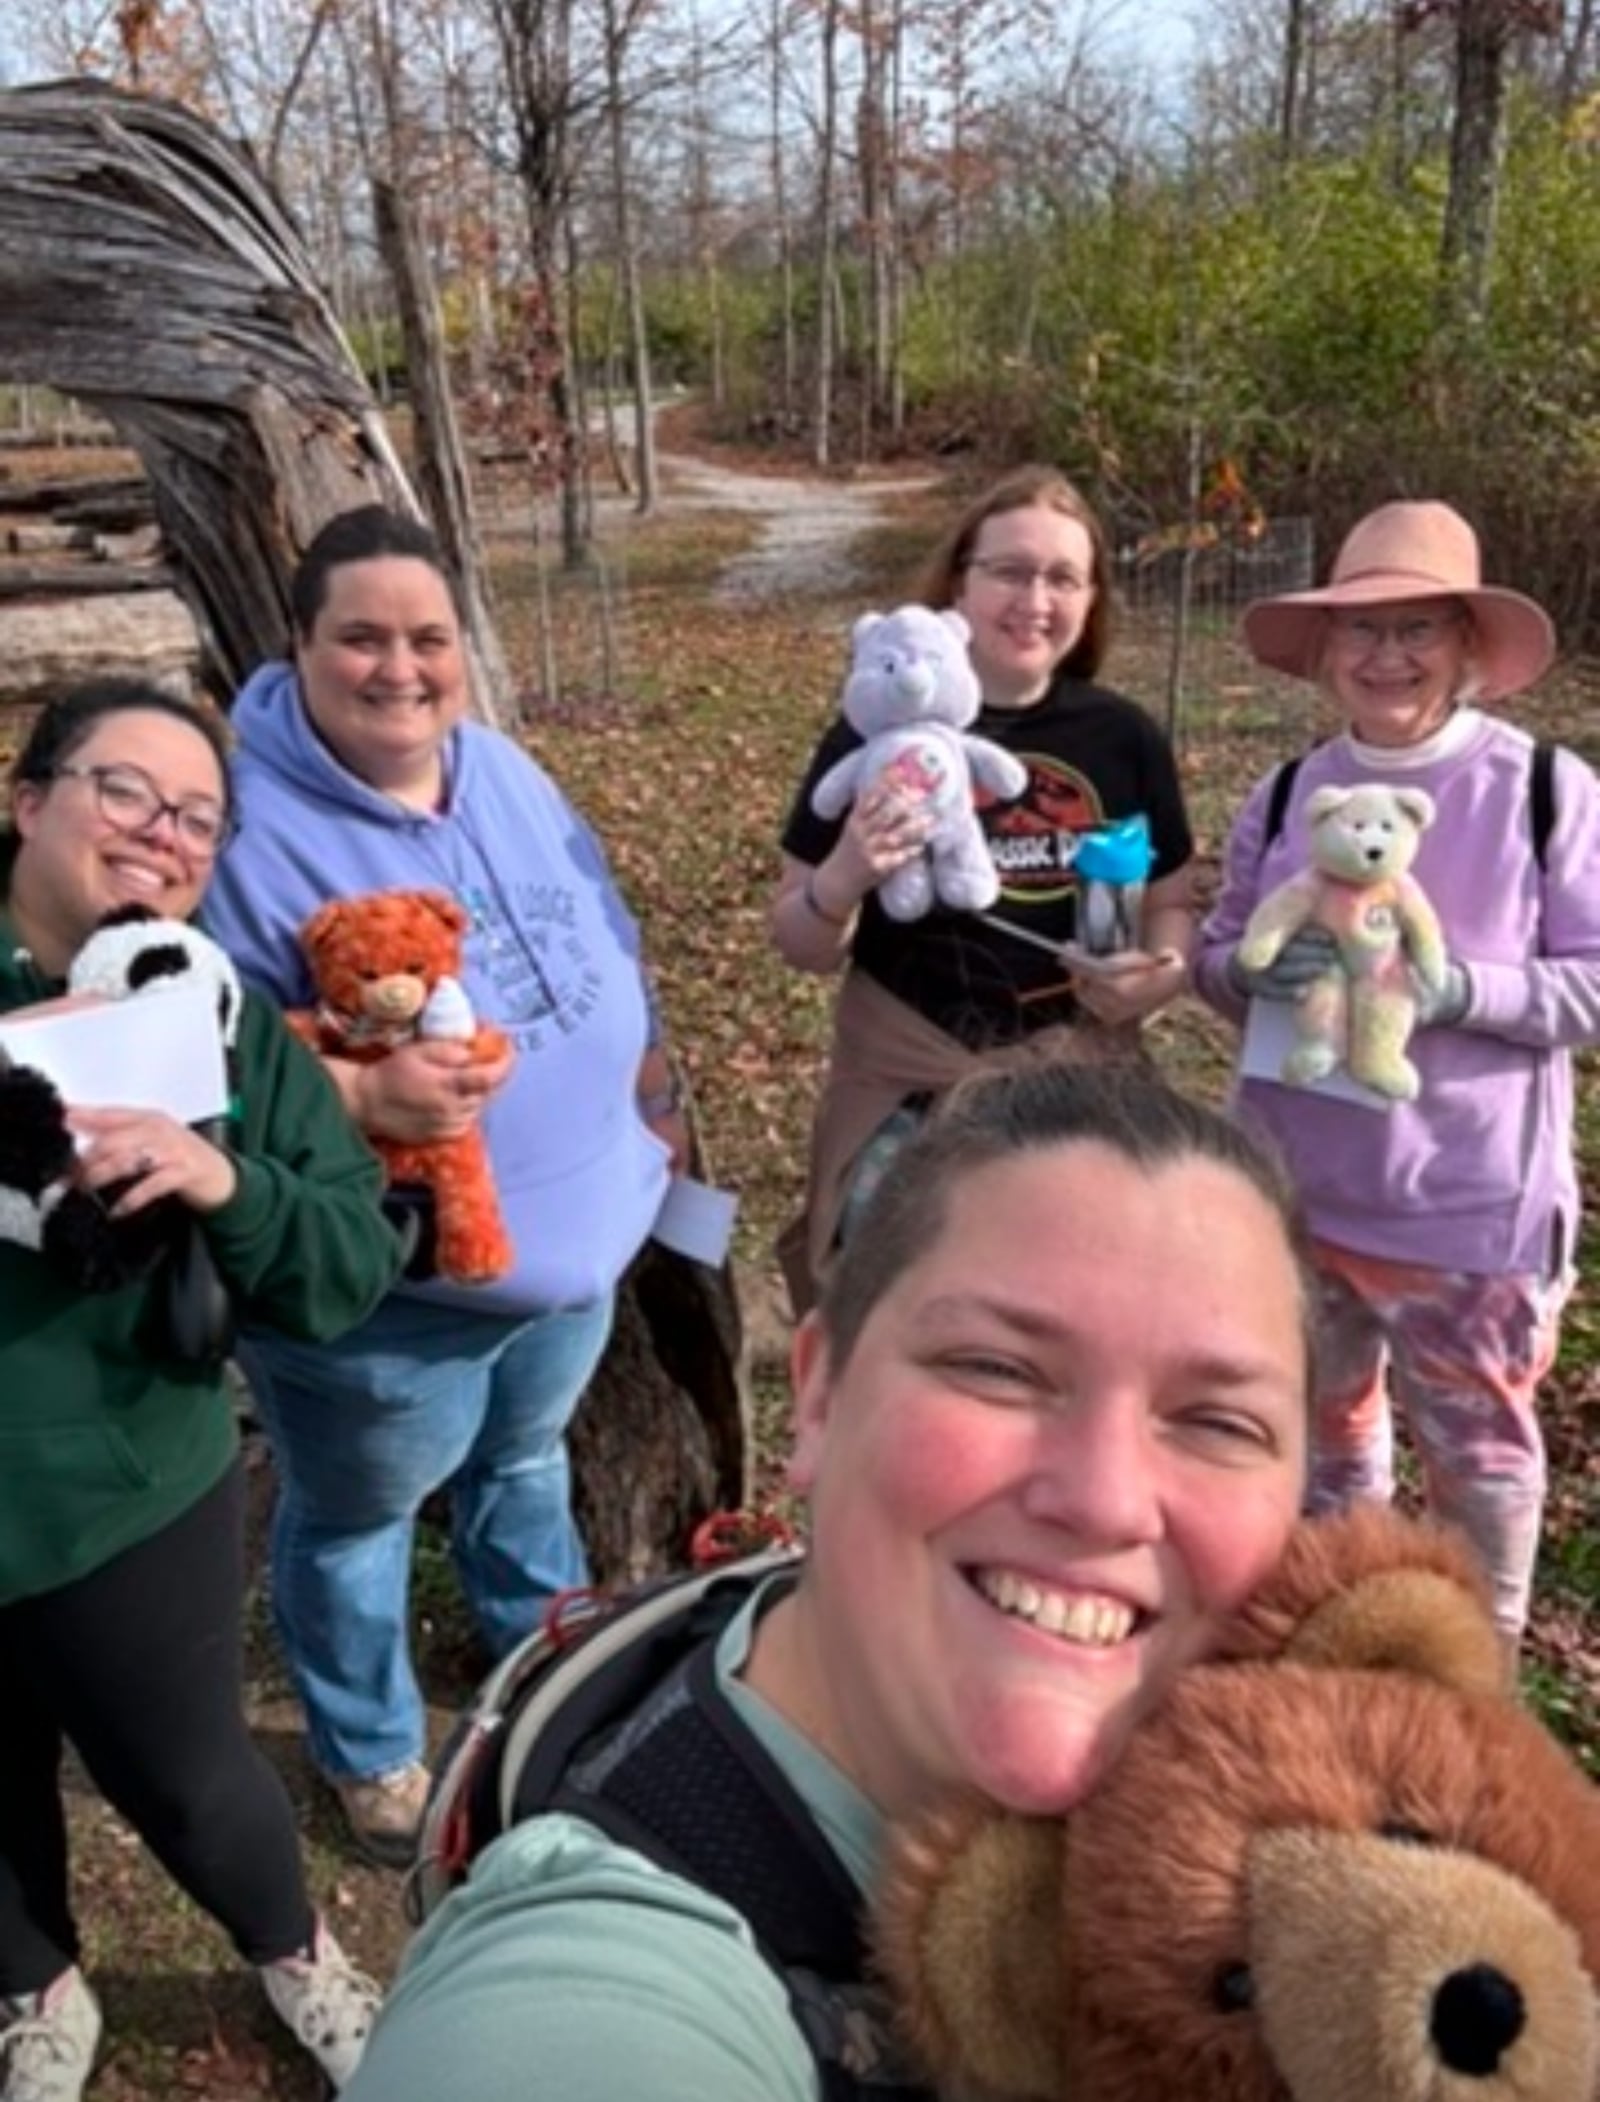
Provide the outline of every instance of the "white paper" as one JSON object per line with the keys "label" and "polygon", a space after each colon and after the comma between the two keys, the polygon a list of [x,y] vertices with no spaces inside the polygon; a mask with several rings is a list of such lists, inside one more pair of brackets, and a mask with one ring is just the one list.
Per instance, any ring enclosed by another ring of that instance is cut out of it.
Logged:
{"label": "white paper", "polygon": [[16,1010],[0,1021],[0,1047],[16,1062],[44,1071],[70,1108],[160,1109],[186,1124],[225,1114],[230,1099],[214,987],[196,982],[116,1000],[58,1009],[29,1018],[29,1010]]}
{"label": "white paper", "polygon": [[1300,1041],[1295,1025],[1295,1003],[1257,998],[1251,1000],[1241,1052],[1240,1071],[1249,1078],[1277,1083],[1291,1090],[1325,1095],[1384,1113],[1394,1107],[1390,1097],[1353,1080],[1341,1065],[1320,1081],[1288,1082],[1283,1079],[1284,1062]]}
{"label": "white paper", "polygon": [[738,1202],[735,1195],[686,1176],[673,1179],[652,1228],[652,1237],[671,1250],[718,1269],[726,1259]]}

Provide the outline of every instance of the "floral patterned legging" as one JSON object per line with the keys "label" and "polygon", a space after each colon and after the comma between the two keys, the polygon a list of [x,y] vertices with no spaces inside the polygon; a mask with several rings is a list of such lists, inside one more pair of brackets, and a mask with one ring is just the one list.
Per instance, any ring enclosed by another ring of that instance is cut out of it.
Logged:
{"label": "floral patterned legging", "polygon": [[1546,1455],[1536,1413],[1536,1389],[1557,1355],[1560,1315],[1571,1281],[1523,1274],[1483,1276],[1386,1261],[1317,1241],[1313,1249],[1321,1296],[1310,1509],[1335,1509],[1355,1499],[1389,1500],[1393,1490],[1393,1434],[1390,1401],[1402,1412],[1417,1446],[1430,1510],[1459,1527],[1474,1543],[1493,1583],[1498,1625],[1516,1637],[1526,1624],[1545,1493]]}

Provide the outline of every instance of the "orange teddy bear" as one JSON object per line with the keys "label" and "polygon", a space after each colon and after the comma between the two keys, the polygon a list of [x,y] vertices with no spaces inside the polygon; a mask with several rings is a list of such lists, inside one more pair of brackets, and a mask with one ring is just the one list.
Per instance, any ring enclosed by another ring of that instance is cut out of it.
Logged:
{"label": "orange teddy bear", "polygon": [[[325,905],[304,924],[299,936],[319,996],[316,1009],[289,1012],[289,1026],[317,1052],[365,1064],[378,1061],[403,1044],[425,1039],[454,1039],[468,1044],[477,1061],[497,1060],[510,1046],[501,1030],[476,1022],[459,980],[462,936],[470,923],[465,912],[446,892],[393,890],[360,895]],[[476,1127],[454,1138],[412,1143],[372,1135],[391,1185],[423,1185],[433,1193],[436,1231],[435,1267],[439,1275],[460,1283],[487,1283],[510,1271],[514,1249],[502,1217],[483,1136]]]}

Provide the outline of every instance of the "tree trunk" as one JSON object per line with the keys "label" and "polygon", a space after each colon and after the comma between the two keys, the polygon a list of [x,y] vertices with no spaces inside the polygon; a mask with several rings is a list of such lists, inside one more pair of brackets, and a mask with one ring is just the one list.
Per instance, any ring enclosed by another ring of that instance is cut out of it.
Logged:
{"label": "tree trunk", "polygon": [[377,241],[396,297],[413,419],[417,474],[429,519],[440,539],[481,646],[491,694],[502,697],[511,691],[510,674],[494,627],[484,559],[476,525],[463,445],[453,402],[432,274],[409,203],[398,184],[375,175],[371,187]]}
{"label": "tree trunk", "polygon": [[633,397],[633,420],[637,469],[636,511],[648,516],[655,508],[658,486],[647,320],[632,209],[630,159],[624,119],[622,62],[626,39],[613,0],[605,0],[605,36],[607,83],[607,114],[618,265],[622,278]]}
{"label": "tree trunk", "polygon": [[789,212],[783,128],[783,89],[785,56],[784,0],[773,0],[769,40],[769,164],[773,195],[773,210],[778,253],[781,308],[781,426],[785,438],[793,431],[797,411],[798,361],[796,331],[793,237]]}
{"label": "tree trunk", "polygon": [[[374,500],[416,512],[416,499],[287,217],[252,165],[191,113],[85,82],[0,93],[0,367],[13,379],[85,398],[137,449],[149,474],[168,564],[201,629],[210,684],[222,697],[288,638],[288,574],[307,541],[332,514]],[[585,1401],[573,1439],[577,1503],[589,1527],[595,1573],[604,1582],[682,1560],[695,1522],[745,1496],[746,1431],[737,1303],[730,1270],[712,1271],[649,1244],[622,1284],[615,1341]],[[107,609],[125,603],[135,624],[160,614],[161,593],[95,601],[89,624],[116,652],[119,670],[141,661],[136,634],[111,631]],[[64,615],[52,607],[41,647],[62,634]]]}
{"label": "tree trunk", "polygon": [[1584,90],[1594,36],[1596,8],[1595,0],[1576,0],[1570,28],[1564,36],[1557,87],[1558,106],[1563,113],[1571,110]]}
{"label": "tree trunk", "polygon": [[1475,325],[1486,313],[1504,136],[1505,60],[1511,32],[1506,0],[1459,0],[1456,37],[1456,90],[1450,154],[1449,184],[1440,251],[1441,305],[1447,321]]}
{"label": "tree trunk", "polygon": [[1300,142],[1300,124],[1303,57],[1308,0],[1287,0],[1283,68],[1280,93],[1279,138],[1281,153],[1285,161],[1293,159]]}
{"label": "tree trunk", "polygon": [[813,456],[817,467],[826,469],[830,464],[836,342],[834,291],[836,274],[837,215],[835,201],[838,82],[837,72],[838,0],[825,0],[822,34],[822,117],[819,141],[818,212],[820,237],[819,242],[817,315],[817,360]]}

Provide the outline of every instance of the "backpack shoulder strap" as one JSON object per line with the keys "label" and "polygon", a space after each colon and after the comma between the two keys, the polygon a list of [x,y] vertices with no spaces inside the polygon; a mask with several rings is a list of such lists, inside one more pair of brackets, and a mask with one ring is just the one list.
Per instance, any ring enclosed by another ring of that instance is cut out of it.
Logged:
{"label": "backpack shoulder strap", "polygon": [[[593,1674],[582,1690],[590,1724],[586,1742],[576,1741],[571,1716],[548,1717],[539,1739],[501,1780],[508,1824],[543,1811],[567,1810],[726,1903],[746,1920],[763,1956],[783,1980],[797,2025],[816,2060],[823,2102],[921,2102],[928,2092],[903,2074],[875,1988],[867,1982],[860,1894],[793,1785],[735,1712],[717,1680],[717,1641],[759,1578],[733,1573],[696,1599],[676,1627],[660,1622],[638,1642],[654,1659],[622,1653],[608,1664],[638,1697],[629,1701],[618,1680],[607,1691]],[[609,1726],[593,1727],[595,1710],[610,1708]],[[778,1577],[778,1595],[794,1581]]]}
{"label": "backpack shoulder strap", "polygon": [[1282,762],[1274,772],[1268,796],[1261,850],[1263,856],[1281,835],[1297,777],[1303,761],[1303,753]]}
{"label": "backpack shoulder strap", "polygon": [[[577,1757],[540,1807],[569,1810],[730,1904],[747,1920],[763,1949],[780,1953],[784,1966],[797,1965],[834,1979],[856,1975],[863,1959],[857,1890],[779,1766],[743,1725],[716,1681],[717,1632],[705,1634],[620,1729]],[[527,1815],[534,1807],[519,1784],[516,1815]]]}
{"label": "backpack shoulder strap", "polygon": [[1532,749],[1529,775],[1530,827],[1534,856],[1541,873],[1546,870],[1549,844],[1556,817],[1555,784],[1555,764],[1558,747],[1548,740],[1537,740]]}

